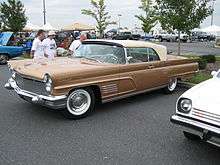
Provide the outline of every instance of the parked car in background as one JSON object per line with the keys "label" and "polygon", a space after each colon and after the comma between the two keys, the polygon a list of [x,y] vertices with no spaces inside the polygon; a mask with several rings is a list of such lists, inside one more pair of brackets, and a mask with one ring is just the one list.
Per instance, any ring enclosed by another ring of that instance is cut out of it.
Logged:
{"label": "parked car in background", "polygon": [[105,38],[112,39],[114,35],[115,36],[118,32],[118,30],[116,29],[112,29],[108,31],[105,33]]}
{"label": "parked car in background", "polygon": [[212,34],[208,34],[208,39],[207,37],[208,41],[215,41],[216,40],[216,36]]}
{"label": "parked car in background", "polygon": [[141,36],[142,35],[136,34],[131,34],[133,33],[126,31],[128,32],[120,32],[117,34],[113,35],[112,39],[115,40],[140,40]]}
{"label": "parked car in background", "polygon": [[194,41],[208,41],[210,38],[210,34],[209,36],[206,32],[198,31],[193,31],[191,35],[191,40]]}
{"label": "parked car in background", "polygon": [[167,41],[168,42],[177,41],[178,38],[175,33],[168,33],[164,31],[158,34],[156,34],[154,38],[159,40],[160,42]]}
{"label": "parked car in background", "polygon": [[202,83],[192,88],[185,93],[178,99],[176,107],[176,114],[171,117],[171,122],[181,127],[186,138],[193,140],[203,140],[210,143],[220,146],[220,110],[219,112],[220,102],[219,100],[220,96],[220,70],[217,72],[212,72],[213,78]]}
{"label": "parked car in background", "polygon": [[155,39],[154,38],[154,36],[150,34],[146,33],[145,35],[141,36],[141,40],[148,41]]}
{"label": "parked car in background", "polygon": [[[180,41],[183,42],[187,42],[189,39],[189,35],[185,33],[181,33],[180,36]],[[178,34],[176,34],[177,39],[178,41]]]}
{"label": "parked car in background", "polygon": [[[164,31],[160,33],[155,35],[154,38],[159,40],[161,42],[165,41],[170,42],[174,42],[178,41],[179,36],[178,35],[178,34],[174,32],[170,33]],[[187,34],[183,33],[181,33],[180,36],[180,41],[183,42],[187,42],[189,38],[189,36]]]}
{"label": "parked car in background", "polygon": [[3,32],[1,33],[0,34],[0,63],[1,65],[6,64],[9,59],[20,56],[26,51],[29,51],[31,49],[31,45],[29,41],[26,43],[22,44],[19,46],[17,46],[17,41],[13,33],[11,32]]}
{"label": "parked car in background", "polygon": [[95,103],[104,103],[142,93],[162,88],[167,93],[172,93],[176,88],[179,78],[192,75],[198,70],[198,64],[190,59],[174,56],[167,55],[167,47],[143,41],[119,40],[88,40],[83,42],[81,46],[77,49],[74,57],[59,57],[52,61],[43,61],[40,63],[36,63],[32,60],[16,61],[10,61],[9,66],[12,72],[12,76],[9,80],[5,87],[10,90],[14,90],[20,97],[29,102],[49,107],[55,109],[61,109],[63,113],[66,117],[75,119],[84,117],[94,110]]}

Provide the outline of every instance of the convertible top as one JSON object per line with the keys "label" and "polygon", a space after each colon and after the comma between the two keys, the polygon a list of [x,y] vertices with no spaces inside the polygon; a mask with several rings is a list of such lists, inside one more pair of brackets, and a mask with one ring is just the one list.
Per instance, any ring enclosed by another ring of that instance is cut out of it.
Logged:
{"label": "convertible top", "polygon": [[167,49],[166,47],[162,45],[156,44],[150,42],[142,41],[126,40],[101,40],[97,39],[99,40],[87,40],[82,43],[88,44],[91,43],[101,44],[112,45],[128,48],[141,48],[145,47],[148,48],[152,48],[157,52],[160,57],[161,61],[166,61],[167,59]]}

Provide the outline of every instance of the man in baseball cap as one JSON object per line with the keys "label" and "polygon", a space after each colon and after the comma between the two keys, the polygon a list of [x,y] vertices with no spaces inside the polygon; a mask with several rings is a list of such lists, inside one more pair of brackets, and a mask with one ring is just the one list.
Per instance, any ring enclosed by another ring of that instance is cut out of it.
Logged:
{"label": "man in baseball cap", "polygon": [[54,59],[54,58],[57,54],[57,47],[56,43],[54,39],[56,35],[57,34],[53,31],[49,31],[48,36],[47,38],[43,40],[43,44],[45,49],[45,54],[48,58],[49,59]]}

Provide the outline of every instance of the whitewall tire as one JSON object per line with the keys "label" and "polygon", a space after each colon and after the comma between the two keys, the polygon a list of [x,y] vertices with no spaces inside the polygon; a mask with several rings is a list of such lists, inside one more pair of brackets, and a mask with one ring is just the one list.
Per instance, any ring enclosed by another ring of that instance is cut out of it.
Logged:
{"label": "whitewall tire", "polygon": [[174,92],[176,90],[178,82],[178,79],[176,78],[170,78],[170,79],[166,88],[164,89],[166,94],[170,94]]}
{"label": "whitewall tire", "polygon": [[79,119],[87,116],[94,110],[95,102],[95,96],[93,91],[89,88],[83,88],[81,89],[77,89],[72,91],[69,95],[67,99],[67,107],[63,112],[63,113],[66,118],[73,119]]}

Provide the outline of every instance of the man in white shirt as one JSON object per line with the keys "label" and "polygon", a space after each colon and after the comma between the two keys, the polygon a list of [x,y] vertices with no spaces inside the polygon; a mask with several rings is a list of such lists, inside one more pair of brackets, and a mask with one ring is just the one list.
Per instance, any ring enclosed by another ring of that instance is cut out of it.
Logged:
{"label": "man in white shirt", "polygon": [[69,49],[72,55],[75,55],[75,51],[79,48],[82,43],[82,41],[83,41],[87,39],[86,34],[82,34],[81,33],[80,38],[79,40],[74,40],[70,46]]}
{"label": "man in white shirt", "polygon": [[56,34],[54,31],[49,31],[48,36],[47,38],[43,40],[43,45],[45,49],[44,48],[45,52],[47,58],[48,56],[48,59],[54,59],[57,53],[57,47],[56,43],[54,39]]}
{"label": "man in white shirt", "polygon": [[43,30],[39,30],[36,37],[33,42],[31,52],[31,57],[35,59],[40,59],[45,58],[44,47],[43,43],[41,42],[44,40],[45,36],[45,31]]}

